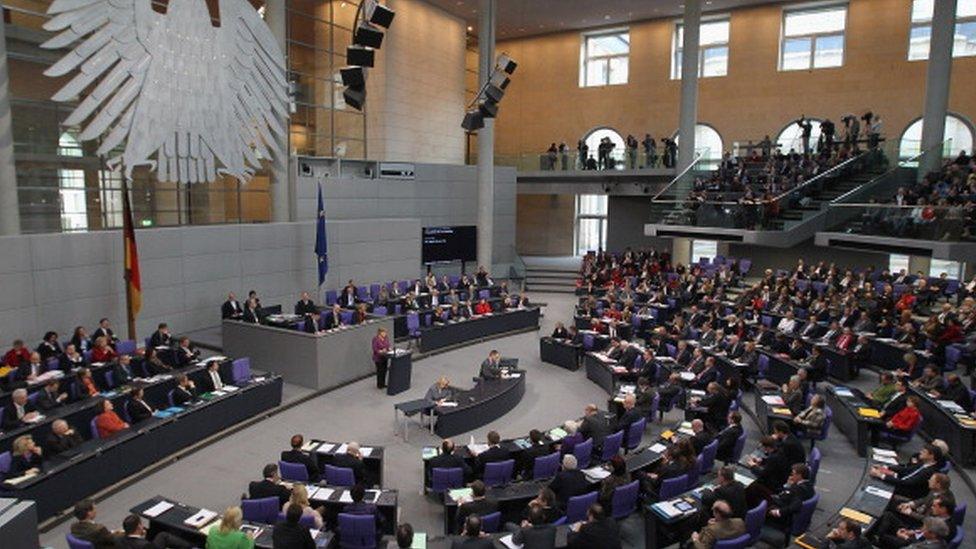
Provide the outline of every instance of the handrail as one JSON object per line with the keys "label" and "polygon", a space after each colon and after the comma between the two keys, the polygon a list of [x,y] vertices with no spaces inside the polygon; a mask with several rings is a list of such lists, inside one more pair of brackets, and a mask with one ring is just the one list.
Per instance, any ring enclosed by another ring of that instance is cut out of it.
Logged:
{"label": "handrail", "polygon": [[685,175],[690,172],[693,167],[703,158],[704,154],[703,152],[697,152],[695,157],[689,165],[672,179],[672,181],[651,198],[652,202],[654,202],[666,191]]}
{"label": "handrail", "polygon": [[866,153],[863,152],[856,155],[824,172],[823,172],[808,180],[799,186],[784,192],[770,199],[765,201],[767,203],[776,202],[802,189],[827,176],[833,172],[842,168],[853,162],[862,158]]}
{"label": "handrail", "polygon": [[935,210],[946,210],[961,207],[957,205],[916,204],[912,205],[905,204],[901,205],[890,203],[880,203],[876,202],[872,203],[847,203],[829,204],[828,207],[837,208],[849,208],[904,209],[929,208]]}
{"label": "handrail", "polygon": [[910,163],[915,162],[923,156],[931,152],[936,149],[942,149],[946,143],[951,143],[952,139],[948,139],[923,151],[909,158],[900,161],[892,168],[860,186],[845,193],[829,202],[828,207],[840,205],[837,203],[854,193],[858,192],[895,172],[900,169],[907,166]]}

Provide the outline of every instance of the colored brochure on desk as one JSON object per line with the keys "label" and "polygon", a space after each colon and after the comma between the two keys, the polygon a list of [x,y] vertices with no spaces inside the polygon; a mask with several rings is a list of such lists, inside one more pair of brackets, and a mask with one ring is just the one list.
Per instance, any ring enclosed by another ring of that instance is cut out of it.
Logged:
{"label": "colored brochure on desk", "polygon": [[865,525],[870,524],[872,520],[871,516],[865,513],[846,507],[841,509],[839,514],[844,517],[855,521]]}
{"label": "colored brochure on desk", "polygon": [[456,502],[461,502],[470,499],[473,492],[472,488],[459,488],[457,489],[453,489],[448,491],[448,496]]}
{"label": "colored brochure on desk", "polygon": [[860,407],[858,410],[859,415],[864,417],[873,418],[877,419],[882,417],[880,411],[874,408]]}
{"label": "colored brochure on desk", "polygon": [[564,429],[560,428],[555,428],[550,430],[548,434],[550,438],[554,441],[559,441],[566,437],[568,433]]}
{"label": "colored brochure on desk", "polygon": [[218,516],[216,512],[205,509],[200,509],[199,511],[190,517],[184,520],[184,524],[191,527],[198,528],[213,521]]}
{"label": "colored brochure on desk", "polygon": [[792,412],[789,408],[783,407],[773,407],[772,410],[773,414],[792,416]]}
{"label": "colored brochure on desk", "polygon": [[158,410],[153,413],[154,417],[163,419],[166,418],[170,417],[174,414],[173,413],[166,410]]}
{"label": "colored brochure on desk", "polygon": [[510,549],[522,549],[523,545],[516,544],[513,540],[513,534],[509,534],[499,538],[499,542],[507,548]]}
{"label": "colored brochure on desk", "polygon": [[159,516],[163,513],[174,507],[174,504],[164,500],[143,511],[143,516],[150,518],[154,518]]}
{"label": "colored brochure on desk", "polygon": [[785,403],[781,396],[777,395],[766,395],[762,397],[763,401],[768,404],[774,406],[784,406]]}

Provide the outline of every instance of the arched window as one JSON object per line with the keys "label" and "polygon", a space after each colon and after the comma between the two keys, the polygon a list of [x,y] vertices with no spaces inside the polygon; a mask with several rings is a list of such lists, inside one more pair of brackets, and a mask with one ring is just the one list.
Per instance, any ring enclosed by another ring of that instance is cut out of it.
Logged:
{"label": "arched window", "polygon": [[[722,139],[720,135],[715,129],[708,125],[698,123],[695,127],[695,151],[702,154],[702,161],[708,164],[718,164],[722,157],[724,148]],[[675,143],[680,147],[680,132],[676,132],[674,136]]]}
{"label": "arched window", "polygon": [[598,160],[598,145],[603,138],[608,138],[615,144],[615,148],[611,151],[611,157],[618,166],[623,159],[625,151],[625,142],[623,137],[616,131],[610,128],[602,127],[591,131],[584,139],[587,146],[589,156]]}
{"label": "arched window", "polygon": [[[791,121],[780,133],[776,140],[775,146],[780,148],[783,153],[788,153],[791,149],[799,153],[803,153],[802,131],[801,127],[795,121]],[[809,146],[811,151],[815,151],[820,135],[820,128],[821,120],[807,118],[812,126]]]}
{"label": "arched window", "polygon": [[[948,157],[956,157],[962,150],[971,153],[973,149],[973,132],[970,124],[958,116],[949,114],[946,118],[944,136],[944,140],[952,139],[951,146],[943,152]],[[908,126],[901,138],[899,145],[899,157],[904,160],[917,155],[921,152],[921,139],[923,120],[920,118]]]}
{"label": "arched window", "polygon": [[[87,206],[85,187],[85,170],[73,169],[58,169],[62,230],[67,231],[82,231],[88,229]],[[58,151],[59,156],[79,157],[83,156],[80,143],[73,132],[63,132],[59,138]]]}

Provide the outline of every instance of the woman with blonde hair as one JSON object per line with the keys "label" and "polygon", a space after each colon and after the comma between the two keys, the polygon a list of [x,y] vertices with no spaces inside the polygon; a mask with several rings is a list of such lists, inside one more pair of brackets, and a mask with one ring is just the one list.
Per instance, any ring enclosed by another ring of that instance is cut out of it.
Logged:
{"label": "woman with blonde hair", "polygon": [[310,506],[309,498],[307,489],[305,485],[296,483],[292,488],[290,500],[284,504],[281,512],[286,513],[291,506],[297,506],[301,508],[303,517],[308,516],[313,517],[315,529],[321,529],[323,525],[323,521],[321,513]]}
{"label": "woman with blonde hair", "polygon": [[235,506],[226,509],[221,518],[220,524],[210,528],[207,535],[206,544],[206,549],[254,549],[254,541],[250,534],[246,534],[240,530],[243,523],[243,515],[240,507]]}

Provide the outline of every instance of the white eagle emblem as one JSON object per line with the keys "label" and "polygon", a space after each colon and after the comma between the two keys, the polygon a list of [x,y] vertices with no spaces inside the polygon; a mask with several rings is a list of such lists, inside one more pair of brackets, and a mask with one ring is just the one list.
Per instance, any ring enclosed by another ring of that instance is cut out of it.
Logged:
{"label": "white eagle emblem", "polygon": [[213,182],[218,175],[229,175],[246,182],[261,165],[261,158],[284,161],[280,144],[287,132],[288,98],[284,56],[269,28],[247,0],[219,0],[220,27],[212,24],[206,0],[169,0],[166,14],[153,11],[152,0],[54,0],[47,11],[52,17],[43,27],[58,34],[42,45],[49,49],[74,48],[44,73],[55,78],[79,69],[78,74],[54,95],[53,101],[69,102],[89,91],[64,123],[75,127],[87,121],[79,136],[82,141],[103,137],[97,155],[111,155],[109,166],[122,166],[128,179],[137,165],[157,170],[157,180],[190,183]]}

